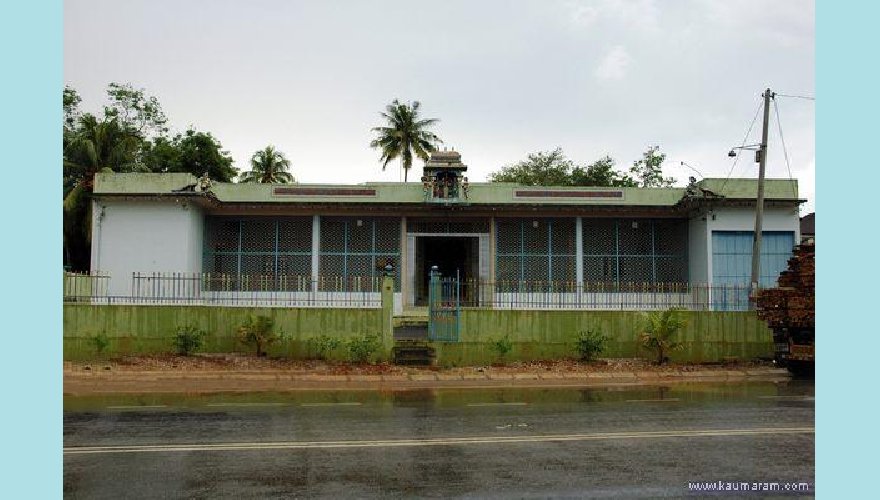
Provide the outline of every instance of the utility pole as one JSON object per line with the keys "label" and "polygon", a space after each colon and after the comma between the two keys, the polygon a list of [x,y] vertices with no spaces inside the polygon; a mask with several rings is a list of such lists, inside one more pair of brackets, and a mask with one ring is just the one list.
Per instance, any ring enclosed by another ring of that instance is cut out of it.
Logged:
{"label": "utility pole", "polygon": [[766,162],[767,157],[768,139],[769,108],[770,100],[776,96],[768,87],[763,94],[764,101],[763,125],[761,142],[758,151],[759,170],[755,227],[753,242],[751,274],[751,284],[750,303],[754,309],[755,303],[753,299],[758,289],[760,274],[760,262],[762,238],[762,232],[764,201],[764,182]]}

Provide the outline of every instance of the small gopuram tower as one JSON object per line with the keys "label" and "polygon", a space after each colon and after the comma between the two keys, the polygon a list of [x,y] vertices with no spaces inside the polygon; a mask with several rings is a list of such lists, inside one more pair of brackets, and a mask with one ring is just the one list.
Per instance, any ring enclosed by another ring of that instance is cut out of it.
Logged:
{"label": "small gopuram tower", "polygon": [[449,151],[432,151],[424,167],[422,180],[426,201],[438,201],[445,202],[466,200],[468,196],[468,181],[464,174],[467,170],[467,166],[462,163],[460,153],[453,150]]}

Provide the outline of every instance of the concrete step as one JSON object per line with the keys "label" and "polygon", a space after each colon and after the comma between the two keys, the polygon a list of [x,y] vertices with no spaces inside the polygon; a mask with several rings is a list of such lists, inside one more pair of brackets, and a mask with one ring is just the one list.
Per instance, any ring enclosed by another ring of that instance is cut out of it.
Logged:
{"label": "concrete step", "polygon": [[403,365],[415,365],[428,366],[432,364],[436,356],[435,349],[423,342],[409,341],[398,341],[392,349],[392,357],[394,364]]}

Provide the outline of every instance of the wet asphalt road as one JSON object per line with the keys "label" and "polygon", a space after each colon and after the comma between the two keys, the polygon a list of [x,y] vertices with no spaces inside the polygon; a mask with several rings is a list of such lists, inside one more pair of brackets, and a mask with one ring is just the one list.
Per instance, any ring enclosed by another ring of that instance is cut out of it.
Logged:
{"label": "wet asphalt road", "polygon": [[496,497],[677,497],[690,495],[687,482],[778,483],[780,490],[789,482],[808,483],[812,495],[814,482],[814,389],[811,382],[676,385],[666,388],[441,390],[394,392],[307,392],[276,394],[65,398],[64,427],[64,495],[68,498],[119,498]]}

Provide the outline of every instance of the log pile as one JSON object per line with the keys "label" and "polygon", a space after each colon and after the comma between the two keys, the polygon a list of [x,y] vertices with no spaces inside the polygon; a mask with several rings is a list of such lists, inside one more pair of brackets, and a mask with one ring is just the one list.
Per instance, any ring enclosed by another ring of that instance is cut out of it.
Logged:
{"label": "log pile", "polygon": [[793,257],[789,261],[788,269],[782,272],[778,281],[779,287],[761,290],[757,298],[758,317],[767,322],[770,328],[813,328],[815,324],[815,246],[810,244],[796,246]]}

